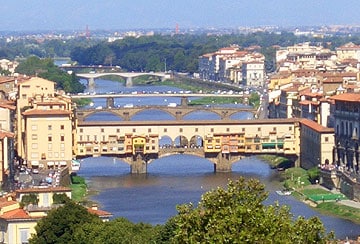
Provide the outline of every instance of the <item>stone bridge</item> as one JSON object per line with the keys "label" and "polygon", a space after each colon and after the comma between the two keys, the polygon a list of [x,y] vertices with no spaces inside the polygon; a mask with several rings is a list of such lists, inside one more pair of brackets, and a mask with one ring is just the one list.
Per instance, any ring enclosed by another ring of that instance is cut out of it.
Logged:
{"label": "stone bridge", "polygon": [[76,76],[82,78],[87,79],[88,81],[88,86],[90,87],[94,87],[95,85],[95,79],[96,79],[107,76],[119,76],[126,79],[126,86],[132,86],[132,78],[142,76],[155,76],[161,78],[162,80],[166,78],[170,78],[170,74],[165,73],[161,72],[107,72],[105,73],[77,73]]}
{"label": "stone bridge", "polygon": [[241,112],[249,112],[255,114],[256,110],[252,108],[247,107],[239,108],[240,107],[234,108],[217,107],[211,106],[207,107],[203,106],[179,106],[175,107],[163,106],[138,106],[134,107],[128,108],[123,107],[119,108],[113,108],[91,109],[82,109],[76,110],[76,118],[80,121],[85,121],[87,117],[97,113],[104,112],[113,114],[125,121],[130,121],[133,116],[141,112],[149,110],[159,110],[164,112],[172,116],[176,120],[183,120],[184,116],[185,116],[194,112],[201,111],[210,112],[216,114],[223,120],[230,119],[232,115]]}
{"label": "stone bridge", "polygon": [[[299,134],[300,127],[297,119],[268,119],[266,120],[198,120],[194,121],[186,120],[156,121],[77,121],[76,126],[74,152],[77,157],[102,156],[110,156],[122,159],[130,165],[132,173],[147,173],[147,164],[156,159],[173,154],[190,154],[206,158],[213,163],[215,172],[229,172],[233,163],[247,156],[265,154],[273,154],[282,155],[292,159],[296,162],[298,158],[300,141]],[[169,145],[165,147],[161,146],[161,139],[169,140]]]}

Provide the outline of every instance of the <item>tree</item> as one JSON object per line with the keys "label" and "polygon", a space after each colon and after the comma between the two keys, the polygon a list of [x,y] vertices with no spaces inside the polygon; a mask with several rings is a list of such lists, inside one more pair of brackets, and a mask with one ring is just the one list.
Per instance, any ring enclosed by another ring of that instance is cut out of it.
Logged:
{"label": "tree", "polygon": [[172,241],[176,243],[326,243],[334,237],[332,233],[326,234],[323,226],[320,220],[316,216],[307,220],[301,217],[294,221],[287,207],[281,207],[277,204],[266,206],[262,202],[267,199],[268,193],[264,191],[265,186],[255,179],[246,180],[242,177],[235,182],[229,181],[227,189],[219,188],[208,192],[203,195],[197,207],[195,207],[192,203],[178,206],[178,214],[175,218],[175,226],[174,235]]}
{"label": "tree", "polygon": [[79,228],[86,223],[91,223],[95,225],[101,225],[102,222],[99,217],[88,212],[87,209],[71,201],[69,201],[62,206],[56,209],[51,210],[48,215],[40,220],[37,224],[35,228],[36,234],[31,237],[29,243],[39,244],[46,243],[78,243],[74,239],[73,233]]}
{"label": "tree", "polygon": [[75,75],[75,73],[69,74],[58,67],[54,64],[53,60],[48,58],[44,59],[41,59],[35,56],[32,56],[27,59],[19,64],[20,65],[16,68],[16,72],[32,76],[36,75],[42,78],[50,80],[56,82],[56,87],[63,90],[68,93],[75,93],[84,92],[85,86],[80,83],[78,78]]}
{"label": "tree", "polygon": [[147,243],[156,243],[152,241],[152,240],[157,230],[156,228],[149,224],[139,223],[135,224],[124,218],[117,218],[117,219],[107,222],[99,224],[88,223],[84,224],[81,228],[78,228],[74,234],[74,238],[75,242],[79,244],[94,243],[119,243],[117,244],[126,243],[140,244]]}

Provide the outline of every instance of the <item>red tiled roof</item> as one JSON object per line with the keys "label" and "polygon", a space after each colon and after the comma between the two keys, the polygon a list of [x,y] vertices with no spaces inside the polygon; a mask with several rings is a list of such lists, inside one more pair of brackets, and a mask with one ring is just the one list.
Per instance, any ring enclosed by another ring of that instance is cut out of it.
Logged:
{"label": "red tiled roof", "polygon": [[111,217],[112,215],[112,214],[106,211],[97,209],[89,208],[87,208],[88,212],[96,215],[100,217]]}
{"label": "red tiled roof", "polygon": [[26,112],[21,113],[26,116],[33,115],[70,115],[71,113],[71,111],[66,110],[62,110],[56,109],[58,110],[52,109],[47,110],[35,109],[31,109],[29,110],[24,111]]}
{"label": "red tiled roof", "polygon": [[1,220],[2,219],[9,220],[25,220],[36,219],[40,219],[41,217],[39,216],[35,217],[31,217],[25,210],[21,209],[16,209],[3,213],[5,214],[0,215]]}
{"label": "red tiled roof", "polygon": [[360,102],[360,93],[344,93],[336,95],[329,97],[332,99],[340,101],[358,102]]}
{"label": "red tiled roof", "polygon": [[14,133],[3,130],[0,130],[0,139],[4,139],[6,137],[10,138],[14,137]]}
{"label": "red tiled roof", "polygon": [[17,107],[8,103],[0,103],[0,107],[3,108],[5,108],[11,110],[15,110],[16,108]]}
{"label": "red tiled roof", "polygon": [[7,197],[4,197],[0,198],[0,208],[1,208],[15,204],[17,204],[17,202],[12,200],[8,200]]}
{"label": "red tiled roof", "polygon": [[307,105],[311,104],[315,106],[319,105],[319,102],[317,101],[303,100],[298,103],[301,105]]}
{"label": "red tiled roof", "polygon": [[314,121],[307,119],[301,119],[300,122],[301,124],[306,126],[320,133],[332,133],[334,132],[334,128],[331,128],[325,127],[319,124]]}

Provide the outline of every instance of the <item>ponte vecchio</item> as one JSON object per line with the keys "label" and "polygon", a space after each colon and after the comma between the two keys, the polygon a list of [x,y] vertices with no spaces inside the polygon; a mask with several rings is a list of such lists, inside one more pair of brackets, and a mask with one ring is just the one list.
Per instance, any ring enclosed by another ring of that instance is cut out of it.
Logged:
{"label": "ponte vecchio", "polygon": [[[300,128],[298,119],[238,120],[198,120],[194,121],[186,120],[156,121],[93,121],[77,120],[74,142],[74,150],[78,158],[85,157],[108,156],[120,158],[129,164],[132,173],[146,173],[148,164],[155,159],[172,154],[189,154],[201,156],[213,163],[215,172],[229,172],[233,163],[247,156],[265,154],[278,154],[297,160],[299,153]],[[165,146],[159,146],[160,138],[168,137],[171,143]]]}

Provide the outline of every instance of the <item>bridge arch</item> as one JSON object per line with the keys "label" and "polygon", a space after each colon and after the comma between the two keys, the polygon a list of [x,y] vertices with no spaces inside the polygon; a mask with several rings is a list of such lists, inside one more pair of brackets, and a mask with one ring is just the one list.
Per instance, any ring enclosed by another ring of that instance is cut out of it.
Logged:
{"label": "bridge arch", "polygon": [[198,118],[197,114],[202,114],[202,117],[205,114],[211,115],[215,115],[217,116],[216,119],[219,120],[222,118],[222,112],[215,111],[211,111],[199,108],[198,110],[188,111],[183,113],[182,116],[183,121],[184,119],[199,120],[199,116]]}
{"label": "bridge arch", "polygon": [[[149,116],[148,120],[175,120],[176,119],[174,115],[170,112],[167,110],[159,108],[156,108],[150,109],[146,107],[145,107],[141,109],[140,109],[130,116],[130,120],[132,121],[137,120],[136,117],[141,115],[142,116],[142,120],[146,120],[148,118],[145,118],[147,113]],[[161,116],[156,116],[155,119],[154,118],[154,113],[152,112],[160,112],[165,115],[169,115],[169,117],[168,118],[164,118],[162,119]],[[144,115],[145,117],[143,117]]]}
{"label": "bridge arch", "polygon": [[87,114],[82,118],[84,122],[90,119],[91,117],[96,116],[102,116],[102,117],[107,115],[111,115],[109,120],[109,117],[107,121],[123,121],[124,119],[120,114],[112,112],[111,110],[94,110],[94,111]]}

